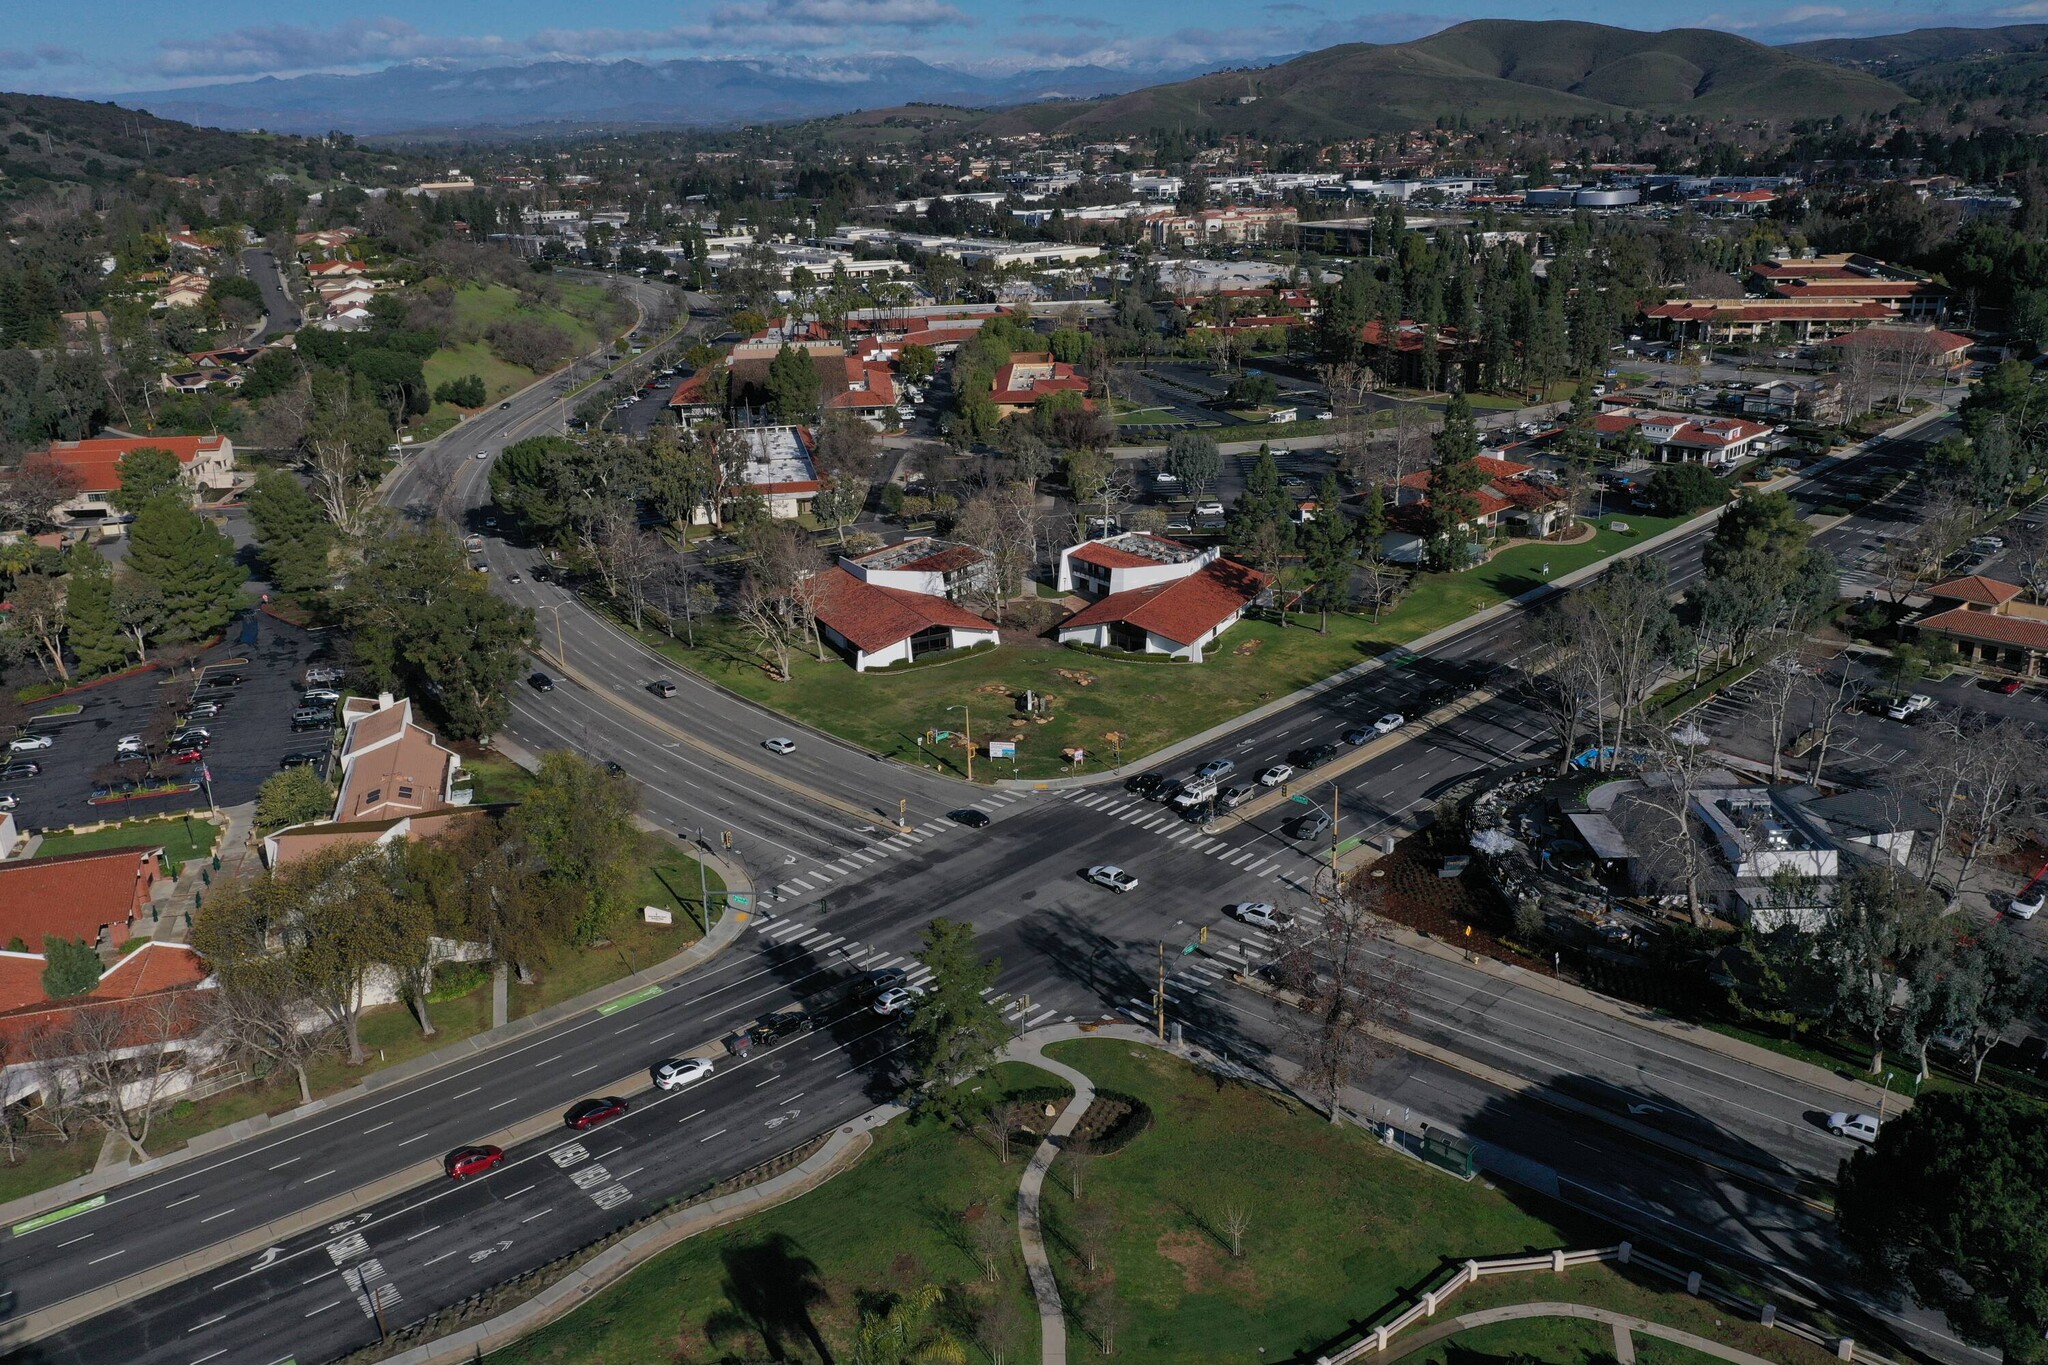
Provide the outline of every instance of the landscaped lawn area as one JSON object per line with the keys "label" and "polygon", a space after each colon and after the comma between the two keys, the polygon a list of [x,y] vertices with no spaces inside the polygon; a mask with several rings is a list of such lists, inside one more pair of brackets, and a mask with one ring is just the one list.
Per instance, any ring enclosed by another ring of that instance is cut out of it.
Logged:
{"label": "landscaped lawn area", "polygon": [[[1576,546],[1541,543],[1513,547],[1466,573],[1424,575],[1406,599],[1376,624],[1365,616],[1332,615],[1328,634],[1318,633],[1316,616],[1296,617],[1289,627],[1267,618],[1242,621],[1213,645],[1204,663],[1141,662],[1058,648],[1004,647],[907,670],[856,675],[837,654],[797,656],[790,683],[771,681],[746,640],[729,620],[698,628],[699,649],[692,651],[651,632],[646,642],[687,666],[752,699],[883,754],[964,774],[966,745],[958,738],[935,747],[917,742],[927,730],[961,730],[960,705],[971,707],[978,779],[1047,777],[1070,771],[1061,754],[1070,747],[1088,751],[1082,771],[1097,772],[1116,763],[1113,733],[1122,735],[1121,756],[1126,763],[1628,547],[1675,525],[1675,520],[1634,515],[1601,518],[1598,535]],[[1049,719],[1016,724],[1026,690],[1050,699]],[[986,740],[998,736],[1017,739],[1016,761],[986,759]],[[1616,519],[1632,528],[1626,534],[1606,529]]]}
{"label": "landscaped lawn area", "polygon": [[49,835],[37,849],[38,858],[144,845],[162,845],[169,860],[180,864],[199,858],[211,857],[219,834],[219,827],[210,821],[191,816],[128,822],[87,833]]}
{"label": "landscaped lawn area", "polygon": [[[1016,1263],[1015,1194],[1024,1155],[1020,1148],[1004,1166],[985,1141],[931,1124],[911,1125],[900,1120],[879,1131],[859,1165],[793,1202],[672,1248],[561,1321],[492,1356],[494,1365],[602,1365],[632,1361],[782,1360],[811,1363],[848,1359],[864,1297],[905,1293],[929,1284],[951,1287],[943,1313],[961,1340],[969,1337],[969,1306],[998,1293],[1014,1297],[1019,1328],[1009,1356],[1013,1362],[1039,1358],[1037,1322]],[[988,1283],[974,1257],[974,1237],[984,1220],[998,1220],[1010,1265],[997,1285]],[[978,1082],[994,1094],[1057,1083],[1046,1072],[1005,1064]]]}
{"label": "landscaped lawn area", "polygon": [[533,776],[508,757],[494,752],[478,754],[465,753],[461,759],[463,771],[471,775],[472,801],[476,804],[515,802],[523,798],[532,785]]}
{"label": "landscaped lawn area", "polygon": [[[465,285],[455,291],[454,310],[461,325],[481,332],[493,323],[516,316],[529,317],[563,328],[573,339],[572,353],[581,354],[592,350],[601,340],[592,325],[562,308],[529,306],[515,290],[499,285]],[[532,371],[497,359],[486,342],[481,339],[443,346],[424,361],[423,370],[429,392],[448,381],[471,373],[483,378],[492,405],[536,378]],[[555,282],[564,303],[582,307],[594,305],[604,294],[603,285]],[[462,410],[436,401],[423,421],[437,433]]]}

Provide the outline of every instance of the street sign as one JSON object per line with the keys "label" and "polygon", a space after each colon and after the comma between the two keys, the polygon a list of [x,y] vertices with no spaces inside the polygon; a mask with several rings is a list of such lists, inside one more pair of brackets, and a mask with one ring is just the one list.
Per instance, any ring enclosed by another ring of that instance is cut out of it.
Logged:
{"label": "street sign", "polygon": [[743,893],[735,893],[728,896],[728,903],[735,908],[748,908],[751,904],[751,896]]}
{"label": "street sign", "polygon": [[1181,951],[1183,955],[1190,955],[1196,953],[1198,945],[1197,942],[1191,941],[1185,945]]}
{"label": "street sign", "polygon": [[1311,804],[1309,798],[1303,794],[1295,794],[1290,799],[1295,803],[1306,805]]}
{"label": "street sign", "polygon": [[946,730],[935,730],[933,736],[935,741],[944,741],[948,740],[952,737],[953,732]]}
{"label": "street sign", "polygon": [[1014,740],[1000,739],[988,741],[988,756],[992,759],[1014,759],[1016,755],[1016,745]]}

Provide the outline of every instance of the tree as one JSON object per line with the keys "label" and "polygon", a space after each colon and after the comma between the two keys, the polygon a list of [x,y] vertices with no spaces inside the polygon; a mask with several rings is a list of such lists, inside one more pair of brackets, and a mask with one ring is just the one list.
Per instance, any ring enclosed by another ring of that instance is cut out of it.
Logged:
{"label": "tree", "polygon": [[1292,526],[1287,517],[1292,505],[1281,486],[1277,464],[1269,448],[1262,446],[1258,460],[1247,474],[1244,492],[1233,502],[1226,527],[1226,538],[1234,550],[1264,572],[1275,573],[1280,558],[1292,547]]}
{"label": "tree", "polygon": [[1922,1304],[1937,1309],[1966,1341],[1998,1349],[2012,1365],[2040,1365],[2048,1352],[2048,1192],[2039,1175],[2048,1165],[2048,1109],[2015,1095],[1978,1091],[1961,1094],[1935,1091],[1922,1096],[1910,1111],[1885,1124],[1874,1145],[1849,1159],[1838,1191],[1837,1208],[1843,1236],[1872,1280],[1909,1289]]}
{"label": "tree", "polygon": [[1686,462],[1659,467],[1652,475],[1647,490],[1657,515],[1668,517],[1687,516],[1703,508],[1715,505],[1723,499],[1725,488],[1719,477],[1702,465]]}
{"label": "tree", "polygon": [[46,1110],[69,1110],[66,1121],[96,1128],[123,1144],[136,1162],[150,1159],[146,1147],[153,1121],[172,1100],[168,1082],[186,1065],[183,1044],[201,1013],[192,992],[182,990],[74,1008],[30,1037],[28,1045]]}
{"label": "tree", "polygon": [[1290,938],[1279,959],[1281,982],[1299,998],[1287,1022],[1301,1050],[1300,1085],[1327,1108],[1333,1123],[1342,1122],[1342,1094],[1391,1050],[1383,1031],[1405,1021],[1409,991],[1408,973],[1387,944],[1378,913],[1382,890],[1362,868],[1339,885],[1336,897],[1329,903],[1324,934],[1311,945],[1306,936]]}
{"label": "tree", "polygon": [[937,356],[934,349],[921,343],[912,343],[902,347],[898,355],[898,369],[905,379],[914,384],[921,384],[929,380],[936,370]]}
{"label": "tree", "polygon": [[237,560],[232,540],[215,526],[179,500],[157,499],[142,508],[132,528],[126,568],[151,582],[162,595],[164,608],[163,637],[175,641],[200,641],[222,630],[243,604],[246,573]]}
{"label": "tree", "polygon": [[368,383],[345,373],[328,371],[313,375],[309,416],[302,446],[302,464],[314,494],[339,534],[352,538],[362,534],[375,501],[374,480],[382,474],[394,430],[389,412],[375,400]]}
{"label": "tree", "polygon": [[1886,1044],[1907,1022],[1893,1011],[1902,985],[1911,979],[1919,959],[1939,944],[1938,909],[1928,891],[1890,864],[1864,864],[1839,880],[1825,930],[1818,936],[1819,950],[1828,979],[1833,1016],[1864,1038],[1872,1049],[1871,1075],[1881,1074]]}
{"label": "tree", "polygon": [[1430,540],[1430,555],[1438,569],[1463,568],[1468,564],[1467,542],[1481,509],[1477,494],[1487,480],[1478,466],[1479,442],[1477,427],[1463,392],[1453,393],[1446,406],[1444,424],[1432,441],[1433,463],[1429,478],[1425,521]]}
{"label": "tree", "polygon": [[766,380],[766,388],[770,403],[780,420],[787,423],[809,423],[818,410],[821,386],[817,371],[809,352],[785,342],[770,363]]}
{"label": "tree", "polygon": [[131,651],[116,612],[114,576],[108,563],[88,547],[79,546],[66,558],[71,568],[66,583],[65,608],[68,644],[83,674],[90,675],[106,671],[123,663]]}
{"label": "tree", "polygon": [[[2034,1014],[2048,994],[2048,967],[2007,921],[2001,920],[1960,933],[1937,978],[1916,983],[1915,990],[1930,990],[1934,995],[1922,1033],[1924,1039],[1941,1032],[1960,1033],[1968,1039],[1964,1049],[1970,1063],[1972,1081],[1980,1083],[1983,1064],[2010,1026]],[[1922,1074],[1927,1070],[1923,1047]]]}
{"label": "tree", "polygon": [[1305,572],[1310,580],[1307,603],[1320,612],[1322,633],[1328,633],[1328,612],[1349,607],[1352,554],[1351,526],[1343,511],[1341,492],[1334,473],[1326,474],[1317,495],[1315,512],[1299,534]]}
{"label": "tree", "polygon": [[269,580],[282,592],[292,594],[315,592],[331,583],[330,557],[333,544],[333,529],[319,505],[290,473],[279,469],[266,469],[258,474],[245,499]]}
{"label": "tree", "polygon": [[45,456],[26,459],[0,482],[0,527],[39,532],[52,526],[55,509],[74,498],[82,489],[82,478],[68,467]]}
{"label": "tree", "polygon": [[488,391],[482,378],[474,373],[443,382],[434,392],[434,400],[460,407],[475,409],[483,406],[488,400]]}
{"label": "tree", "polygon": [[1007,602],[1020,594],[1036,561],[1039,528],[1037,504],[1029,489],[1019,483],[971,497],[962,508],[953,531],[961,540],[987,555],[986,572],[974,580],[970,592],[978,604],[989,610],[998,626],[1002,623]]}
{"label": "tree", "polygon": [[544,894],[552,895],[564,909],[575,943],[587,944],[606,937],[626,908],[638,838],[633,819],[638,799],[638,786],[629,778],[609,772],[600,765],[566,750],[545,753],[531,788],[507,821],[507,832],[537,871]]}
{"label": "tree", "polygon": [[932,974],[927,994],[917,1002],[905,1029],[905,1065],[910,1078],[900,1102],[946,1123],[958,1123],[970,1116],[975,1101],[960,1091],[960,1083],[991,1065],[1009,1040],[1009,1030],[998,1008],[986,996],[1000,972],[1000,959],[978,957],[972,924],[940,917],[930,921],[923,932],[923,948],[917,958]]}
{"label": "tree", "polygon": [[326,818],[334,806],[334,791],[313,766],[307,765],[285,769],[266,779],[260,786],[256,801],[255,828],[264,833],[288,826]]}
{"label": "tree", "polygon": [[125,513],[137,513],[150,502],[159,497],[185,498],[181,466],[174,454],[161,448],[144,446],[133,449],[122,456],[115,466],[120,484],[110,500]]}
{"label": "tree", "polygon": [[45,994],[55,1001],[86,995],[98,985],[105,968],[98,952],[81,941],[68,940],[54,935],[45,935],[43,941],[45,966],[41,974],[41,983]]}
{"label": "tree", "polygon": [[124,643],[139,663],[146,661],[148,644],[162,634],[167,620],[167,603],[160,589],[151,581],[132,573],[121,573],[113,582],[112,611],[124,637]]}
{"label": "tree", "polygon": [[1200,432],[1178,432],[1169,439],[1165,460],[1165,468],[1180,480],[1188,493],[1197,498],[1202,497],[1222,473],[1223,461],[1219,446],[1212,437]]}
{"label": "tree", "polygon": [[946,1293],[937,1285],[925,1285],[907,1294],[891,1296],[885,1307],[872,1308],[862,1312],[849,1365],[966,1365],[967,1353],[940,1319]]}
{"label": "tree", "polygon": [[743,578],[734,611],[771,663],[776,678],[783,682],[791,679],[791,655],[808,641],[817,644],[816,597],[825,565],[823,555],[808,538],[784,523],[764,523],[747,535],[752,560]]}

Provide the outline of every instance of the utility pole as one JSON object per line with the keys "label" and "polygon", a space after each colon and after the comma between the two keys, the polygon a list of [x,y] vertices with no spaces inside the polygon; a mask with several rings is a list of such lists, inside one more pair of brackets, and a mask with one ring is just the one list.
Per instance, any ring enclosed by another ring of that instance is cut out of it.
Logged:
{"label": "utility pole", "polygon": [[964,735],[967,749],[966,776],[968,781],[973,782],[973,770],[974,750],[971,729],[971,712],[967,705],[947,706],[948,711],[961,710],[965,719]]}
{"label": "utility pole", "polygon": [[1162,1043],[1165,1039],[1165,1027],[1164,1010],[1165,1004],[1164,951],[1163,940],[1158,945],[1159,962],[1158,967],[1158,975],[1155,998],[1155,1022],[1157,1036]]}

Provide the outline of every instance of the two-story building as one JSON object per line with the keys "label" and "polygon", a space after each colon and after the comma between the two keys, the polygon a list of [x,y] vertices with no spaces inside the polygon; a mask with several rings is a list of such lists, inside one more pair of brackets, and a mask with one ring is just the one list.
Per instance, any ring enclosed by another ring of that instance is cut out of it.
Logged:
{"label": "two-story building", "polygon": [[31,454],[30,460],[45,460],[63,470],[78,484],[78,492],[54,510],[61,516],[77,524],[103,523],[117,513],[111,499],[119,487],[119,464],[122,458],[139,448],[168,451],[179,463],[181,479],[189,490],[195,506],[207,496],[225,493],[234,487],[234,446],[226,435],[127,437],[54,442],[44,451]]}
{"label": "two-story building", "polygon": [[961,598],[985,584],[991,567],[984,552],[956,543],[923,536],[859,556],[844,556],[810,583],[820,635],[861,671],[1000,641],[996,626],[960,605]]}
{"label": "two-story building", "polygon": [[1096,599],[1058,627],[1059,641],[1137,653],[1164,654],[1200,662],[1207,648],[1268,590],[1270,577],[1211,548],[1199,549],[1146,533],[1128,533],[1085,542],[1062,551],[1058,587]]}

